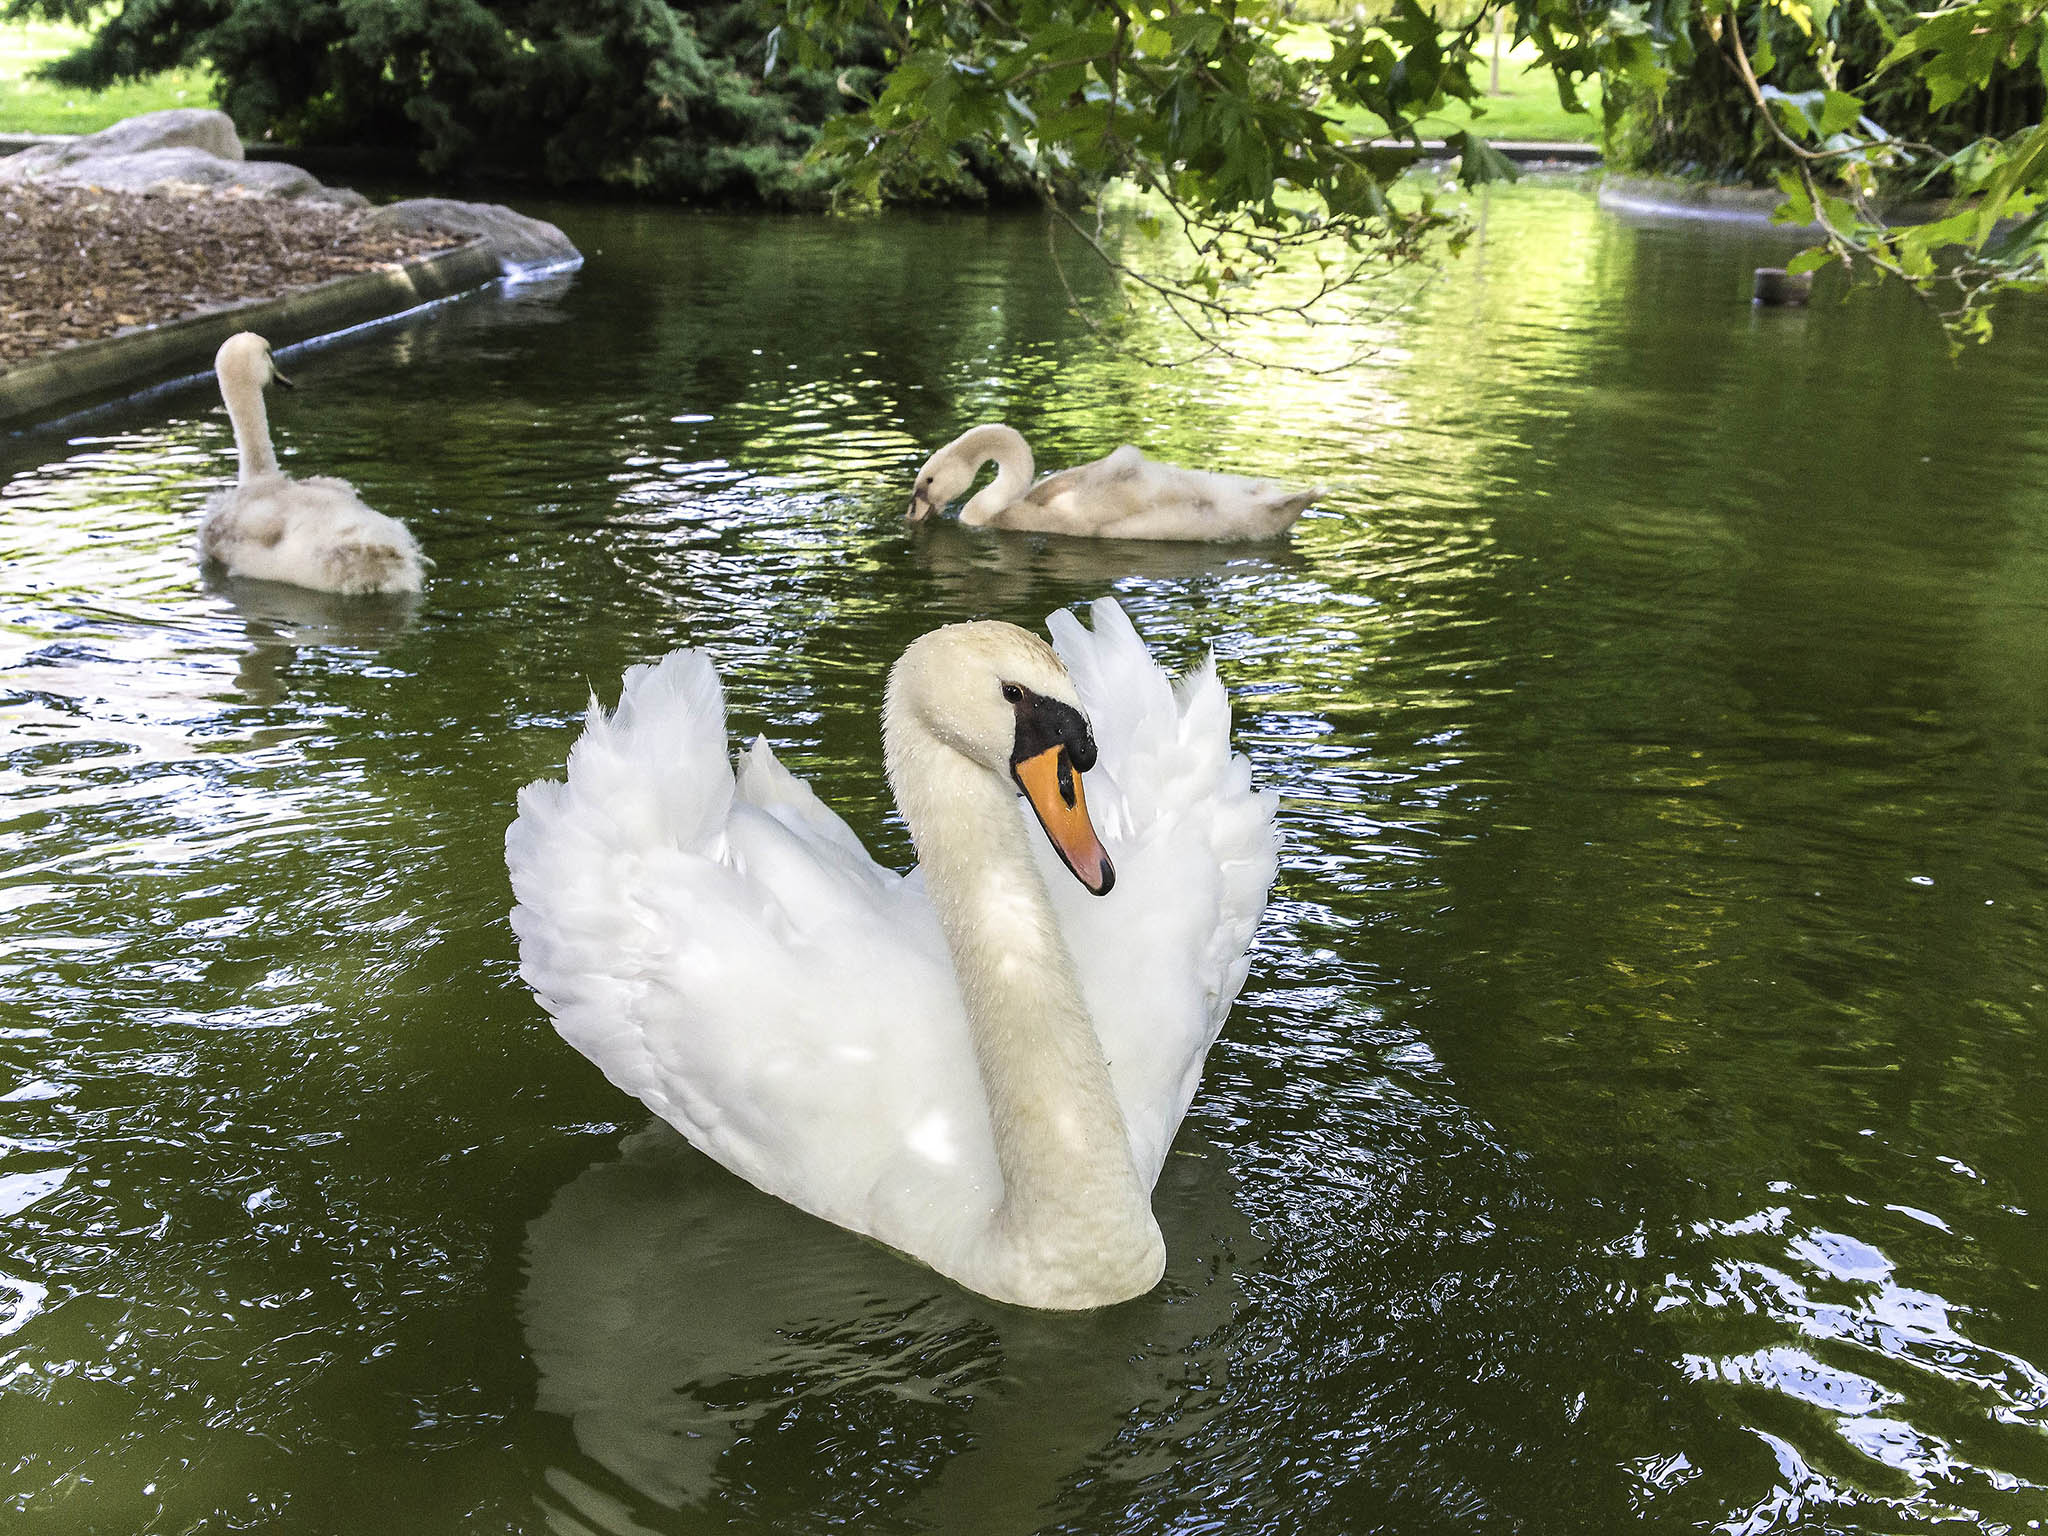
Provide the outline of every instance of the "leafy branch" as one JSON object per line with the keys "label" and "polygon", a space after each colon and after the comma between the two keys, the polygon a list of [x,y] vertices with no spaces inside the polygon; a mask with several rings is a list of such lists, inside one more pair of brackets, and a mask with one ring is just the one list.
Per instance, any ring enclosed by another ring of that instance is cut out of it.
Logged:
{"label": "leafy branch", "polygon": [[[1374,278],[1422,262],[1462,238],[1461,223],[1430,187],[1395,192],[1421,144],[1412,124],[1453,97],[1472,98],[1478,22],[1441,35],[1436,21],[1409,0],[1383,26],[1336,28],[1327,57],[1301,57],[1286,20],[1261,0],[1202,7],[1170,3],[1148,11],[1114,0],[907,0],[888,14],[901,48],[881,91],[825,135],[816,152],[854,200],[877,202],[892,190],[953,174],[963,142],[996,144],[1024,170],[1049,213],[1113,279],[1111,299],[1074,303],[1105,336],[1124,336],[1138,300],[1158,306],[1199,356],[1240,355],[1233,331],[1281,316],[1351,318]],[[1103,217],[1111,187],[1127,184],[1150,210],[1135,241],[1108,239]],[[796,19],[822,48],[855,0],[802,0]],[[1469,185],[1515,171],[1472,134],[1459,173]],[[1391,145],[1360,144],[1339,126],[1363,109],[1386,125]],[[1267,283],[1286,272],[1290,297],[1272,298]],[[1072,210],[1093,203],[1092,230]],[[1177,240],[1151,238],[1169,225]]]}
{"label": "leafy branch", "polygon": [[[1792,171],[1779,181],[1787,199],[1775,216],[1780,222],[1817,225],[1823,242],[1795,256],[1787,270],[1806,273],[1833,262],[1900,281],[1931,307],[1954,347],[1991,336],[1991,298],[2004,291],[2042,287],[2048,280],[2048,129],[2039,122],[2005,140],[1982,138],[1953,154],[1889,133],[1869,115],[1865,94],[1844,91],[1825,42],[1823,4],[1778,0],[1812,45],[1825,90],[1792,94],[1760,81],[1775,59],[1751,60],[1734,0],[1726,0],[1711,22],[1762,122],[1792,159]],[[2033,55],[2048,78],[2048,5],[2031,0],[1967,0],[1932,14],[1897,39],[1871,78],[1918,57],[1934,109],[1988,86],[1995,70]],[[1878,171],[1918,170],[1921,187],[1944,181],[1954,190],[1945,216],[1916,224],[1891,225],[1877,203]],[[1759,38],[1768,46],[1759,8]]]}

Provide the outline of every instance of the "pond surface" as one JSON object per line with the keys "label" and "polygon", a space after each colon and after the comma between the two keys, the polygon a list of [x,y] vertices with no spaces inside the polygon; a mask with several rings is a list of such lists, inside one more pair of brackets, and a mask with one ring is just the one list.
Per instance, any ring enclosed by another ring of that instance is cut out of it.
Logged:
{"label": "pond surface", "polygon": [[[2034,1531],[2048,1519],[2048,484],[2048,322],[2013,308],[1996,345],[1953,366],[1908,300],[1752,314],[1748,270],[1790,248],[1769,231],[1604,216],[1576,186],[1523,187],[1492,196],[1480,241],[1360,369],[1337,379],[1146,368],[1106,355],[1064,311],[1035,220],[956,217],[845,224],[571,207],[551,210],[592,257],[574,281],[458,305],[298,357],[272,416],[289,469],[341,475],[418,530],[438,569],[416,606],[204,586],[189,554],[197,508],[234,465],[211,388],[175,390],[0,447],[0,1522],[26,1532],[905,1532]],[[764,731],[889,862],[910,862],[877,768],[883,672],[915,633],[976,614],[1023,622],[1112,591],[1176,667],[1215,647],[1258,775],[1283,793],[1283,878],[1157,1201],[1173,1258],[1156,1295],[1088,1318],[1004,1310],[755,1193],[683,1146],[558,1039],[515,973],[501,838],[520,784],[560,770],[588,690],[674,645],[712,649],[740,732]],[[991,417],[1019,424],[1051,467],[1136,441],[1164,456],[1333,486],[1290,545],[1264,551],[1090,544],[902,525],[911,473],[931,446]]]}

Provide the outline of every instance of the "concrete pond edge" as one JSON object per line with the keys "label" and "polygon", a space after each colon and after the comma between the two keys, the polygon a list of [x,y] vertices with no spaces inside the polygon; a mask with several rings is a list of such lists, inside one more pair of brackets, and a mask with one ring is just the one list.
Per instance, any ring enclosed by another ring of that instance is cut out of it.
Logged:
{"label": "concrete pond edge", "polygon": [[218,345],[239,331],[256,331],[281,349],[379,321],[498,282],[502,268],[489,240],[478,238],[456,248],[333,279],[280,297],[241,302],[67,348],[0,372],[0,430],[18,431],[56,417],[63,406],[83,407],[116,399],[209,368]]}
{"label": "concrete pond edge", "polygon": [[[1769,226],[1794,235],[1807,235],[1819,230],[1815,223],[1775,223],[1773,213],[1786,200],[1780,190],[1609,170],[1602,177],[1597,195],[1600,206],[1620,212],[1658,216],[1739,222]],[[1893,225],[1925,223],[1944,215],[1947,204],[1933,200],[1887,202],[1882,209],[1884,218]]]}

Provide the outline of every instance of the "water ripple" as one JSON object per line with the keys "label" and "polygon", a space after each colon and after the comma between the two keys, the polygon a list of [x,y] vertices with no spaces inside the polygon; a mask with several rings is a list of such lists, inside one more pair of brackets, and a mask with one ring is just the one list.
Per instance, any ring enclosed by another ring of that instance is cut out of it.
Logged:
{"label": "water ripple", "polygon": [[[1713,297],[1784,237],[1627,224],[1568,187],[1492,194],[1478,246],[1341,379],[1142,367],[1092,344],[1046,271],[1038,223],[1004,216],[809,222],[572,205],[555,211],[597,256],[574,281],[467,304],[309,355],[273,422],[289,465],[340,474],[417,529],[438,567],[422,598],[380,605],[199,578],[190,531],[233,448],[204,390],[114,409],[71,439],[23,438],[0,496],[0,1182],[0,1389],[21,1402],[0,1509],[28,1528],[327,1530],[341,1488],[362,1525],[425,1530],[1455,1531],[2032,1529],[2048,1499],[2048,1343],[2039,1321],[2048,831],[2048,405],[2032,386],[2045,338],[2024,314],[1959,365],[1885,301],[1764,319]],[[1283,877],[1160,1199],[1174,1266],[1158,1296],[1080,1321],[988,1308],[707,1168],[559,1044],[516,977],[500,839],[518,786],[558,768],[589,695],[671,645],[706,645],[726,674],[734,733],[765,732],[887,861],[912,858],[878,771],[881,680],[909,636],[958,617],[1041,618],[1110,591],[1175,667],[1215,653],[1258,777],[1281,792]],[[1133,545],[904,526],[908,479],[936,444],[996,417],[1023,427],[1048,468],[1139,441],[1156,454],[1329,486],[1290,544],[1275,548]],[[1272,336],[1313,362],[1329,338]]]}

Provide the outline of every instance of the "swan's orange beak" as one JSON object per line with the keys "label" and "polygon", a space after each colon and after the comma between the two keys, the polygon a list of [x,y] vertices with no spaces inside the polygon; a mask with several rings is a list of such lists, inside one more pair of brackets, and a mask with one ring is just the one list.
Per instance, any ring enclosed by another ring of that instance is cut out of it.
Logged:
{"label": "swan's orange beak", "polygon": [[1092,894],[1104,895],[1114,886],[1115,870],[1088,817],[1080,774],[1074,770],[1066,745],[1059,744],[1012,764],[1012,775],[1023,790],[1041,824],[1066,866]]}

